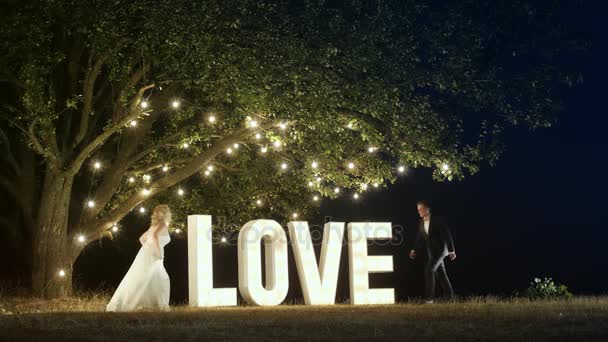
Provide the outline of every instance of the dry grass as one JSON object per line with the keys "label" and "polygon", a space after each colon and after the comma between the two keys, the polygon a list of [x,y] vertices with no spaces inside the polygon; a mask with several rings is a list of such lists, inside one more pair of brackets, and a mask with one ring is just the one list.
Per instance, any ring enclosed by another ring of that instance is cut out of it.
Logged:
{"label": "dry grass", "polygon": [[222,308],[193,308],[186,306],[173,306],[171,312],[142,311],[130,313],[103,313],[111,294],[97,293],[67,299],[46,301],[23,297],[0,298],[0,340],[28,341],[32,340],[93,341],[105,341],[111,338],[112,342],[125,341],[191,341],[210,340],[233,341],[248,340],[279,341],[346,340],[367,341],[371,340],[462,341],[608,341],[608,297],[580,297],[567,301],[544,301],[532,302],[522,299],[502,299],[494,297],[474,297],[454,303],[442,303],[423,305],[413,302],[374,306],[358,306],[346,305],[324,306],[284,305],[276,307],[257,307],[245,306]]}

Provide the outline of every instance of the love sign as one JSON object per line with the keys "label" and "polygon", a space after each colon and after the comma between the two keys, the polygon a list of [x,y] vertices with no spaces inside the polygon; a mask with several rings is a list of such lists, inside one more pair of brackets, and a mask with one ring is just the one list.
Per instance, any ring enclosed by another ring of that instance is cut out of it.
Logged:
{"label": "love sign", "polygon": [[[287,294],[289,286],[288,254],[287,237],[283,228],[277,221],[265,219],[258,219],[247,222],[241,229],[238,238],[238,284],[239,291],[246,302],[254,305],[267,306],[279,305],[283,302]],[[292,243],[298,273],[306,305],[330,305],[335,303],[339,267],[345,223],[341,222],[328,222],[324,226],[321,254],[318,266],[307,221],[292,221],[287,224],[290,239]],[[394,288],[369,289],[368,273],[393,272],[393,256],[368,256],[367,251],[367,240],[392,238],[392,227],[390,222],[352,222],[347,225],[350,294],[352,304],[394,304]],[[188,215],[188,246],[189,300],[190,306],[237,306],[237,295],[236,288],[214,288],[213,284],[211,215]],[[265,287],[262,283],[262,243],[264,244],[265,262]]]}

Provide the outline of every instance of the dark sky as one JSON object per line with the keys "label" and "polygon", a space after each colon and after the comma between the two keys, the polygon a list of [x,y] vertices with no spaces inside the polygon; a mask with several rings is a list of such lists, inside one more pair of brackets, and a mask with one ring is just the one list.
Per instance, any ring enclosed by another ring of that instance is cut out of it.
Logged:
{"label": "dark sky", "polygon": [[[491,293],[508,294],[524,290],[532,278],[547,276],[567,285],[574,293],[608,293],[608,257],[605,253],[608,231],[606,201],[608,166],[607,139],[608,125],[605,104],[608,57],[604,9],[589,1],[568,16],[582,30],[590,35],[591,47],[587,57],[579,61],[584,71],[584,82],[564,95],[565,108],[557,126],[532,133],[522,129],[510,132],[507,137],[508,149],[495,168],[483,167],[481,172],[460,182],[435,183],[426,169],[413,170],[388,189],[369,191],[358,204],[348,198],[338,201],[324,201],[319,217],[308,219],[311,225],[324,223],[324,216],[332,216],[334,220],[347,222],[360,220],[389,221],[395,225],[395,234],[404,233],[405,243],[395,246],[372,248],[369,253],[394,254],[395,273],[371,276],[371,287],[390,286],[396,288],[398,300],[421,294],[423,280],[421,270],[424,260],[410,261],[407,256],[417,218],[415,203],[418,198],[430,198],[434,204],[434,214],[446,217],[453,232],[458,258],[453,262],[447,262],[447,269],[456,293],[462,295]],[[138,250],[137,238],[147,227],[148,221],[129,218],[123,223],[130,228],[121,234],[121,243],[106,241],[88,246],[75,265],[76,284],[86,289],[105,287],[113,290],[124,275]],[[187,301],[187,252],[185,239],[175,238],[166,248],[165,264],[171,279],[172,303]],[[215,286],[237,286],[236,246],[214,246]],[[343,248],[338,300],[348,299],[347,249]],[[300,287],[292,255],[290,251],[290,299],[301,299]]]}

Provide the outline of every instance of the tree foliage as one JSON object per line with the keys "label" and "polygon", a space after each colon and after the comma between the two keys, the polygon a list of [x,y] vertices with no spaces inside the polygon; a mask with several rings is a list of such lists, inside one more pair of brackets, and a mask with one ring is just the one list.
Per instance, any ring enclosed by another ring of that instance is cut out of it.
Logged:
{"label": "tree foliage", "polygon": [[[314,195],[332,198],[363,191],[364,184],[389,185],[397,176],[397,166],[433,168],[435,180],[459,179],[477,172],[483,164],[494,165],[504,148],[501,138],[504,130],[516,126],[535,128],[552,126],[559,108],[558,88],[577,79],[576,72],[559,62],[577,52],[576,38],[560,23],[558,3],[463,1],[274,1],[244,0],[212,1],[171,0],[61,1],[41,0],[5,4],[1,40],[3,55],[0,62],[5,93],[1,114],[46,165],[76,177],[70,205],[70,233],[88,233],[94,239],[138,205],[168,202],[177,214],[177,222],[184,222],[187,213],[208,213],[237,222],[266,215],[289,217],[293,212],[304,213],[319,204],[311,200]],[[88,163],[97,160],[104,165],[93,175]],[[140,196],[143,186],[154,191],[150,197]],[[91,197],[96,203],[93,209],[82,204]],[[141,178],[144,174],[151,175],[149,184]],[[180,186],[185,192],[184,196],[175,195]],[[215,169],[206,176],[205,172],[210,164]],[[260,123],[256,128],[247,126],[253,121]],[[172,107],[172,101],[179,101],[179,108]]]}

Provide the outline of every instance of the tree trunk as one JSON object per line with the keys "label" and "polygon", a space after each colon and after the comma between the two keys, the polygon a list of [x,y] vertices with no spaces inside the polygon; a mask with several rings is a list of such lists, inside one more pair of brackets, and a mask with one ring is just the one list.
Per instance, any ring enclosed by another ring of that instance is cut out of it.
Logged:
{"label": "tree trunk", "polygon": [[70,201],[70,195],[73,182],[73,178],[51,168],[47,167],[42,188],[39,207],[37,214],[34,235],[32,260],[33,264],[32,275],[32,287],[34,295],[49,298],[56,298],[72,295],[72,278],[71,241],[68,241],[67,227],[68,221],[68,212]]}

